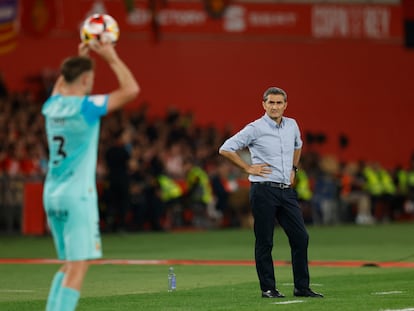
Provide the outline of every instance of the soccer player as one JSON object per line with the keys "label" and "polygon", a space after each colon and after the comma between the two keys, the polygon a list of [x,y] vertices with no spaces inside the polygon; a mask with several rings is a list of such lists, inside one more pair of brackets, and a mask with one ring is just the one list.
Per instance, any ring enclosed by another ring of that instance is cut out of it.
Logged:
{"label": "soccer player", "polygon": [[[79,300],[81,287],[88,268],[88,260],[102,257],[101,240],[99,228],[99,217],[96,186],[96,167],[100,122],[101,117],[124,106],[138,95],[139,87],[132,73],[119,56],[111,43],[92,42],[87,45],[82,42],[79,46],[79,56],[70,57],[63,62],[60,75],[55,84],[51,96],[43,105],[42,111],[46,121],[46,130],[49,148],[49,166],[44,188],[43,201],[48,223],[54,240],[58,258],[65,261],[63,265],[54,276],[48,297],[46,311],[74,311]],[[94,82],[94,62],[89,56],[90,49],[104,60],[116,76],[119,85],[117,89],[108,94],[100,95],[90,95]]]}

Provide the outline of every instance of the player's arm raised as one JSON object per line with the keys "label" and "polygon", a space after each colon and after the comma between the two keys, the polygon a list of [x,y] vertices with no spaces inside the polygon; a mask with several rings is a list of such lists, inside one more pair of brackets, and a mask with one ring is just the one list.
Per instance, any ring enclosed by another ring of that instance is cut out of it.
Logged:
{"label": "player's arm raised", "polygon": [[139,86],[133,75],[129,69],[122,60],[118,56],[112,43],[99,43],[95,44],[90,44],[90,49],[100,55],[108,64],[116,75],[119,85],[118,89],[115,90],[109,94],[108,105],[108,113],[118,109],[134,99],[138,94],[140,90]]}

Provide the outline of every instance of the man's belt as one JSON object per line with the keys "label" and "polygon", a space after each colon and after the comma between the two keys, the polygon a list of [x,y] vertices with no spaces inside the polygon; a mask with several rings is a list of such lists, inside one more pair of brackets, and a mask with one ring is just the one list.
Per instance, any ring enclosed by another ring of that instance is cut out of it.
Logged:
{"label": "man's belt", "polygon": [[264,185],[276,188],[283,189],[289,189],[291,186],[287,184],[274,182],[266,181],[262,182],[252,182],[252,184],[257,184]]}

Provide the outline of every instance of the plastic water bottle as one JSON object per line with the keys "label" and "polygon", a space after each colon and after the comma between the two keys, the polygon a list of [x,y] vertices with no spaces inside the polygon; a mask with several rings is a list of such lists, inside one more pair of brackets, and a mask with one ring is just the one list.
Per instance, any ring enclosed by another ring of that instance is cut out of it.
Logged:
{"label": "plastic water bottle", "polygon": [[174,268],[172,267],[169,268],[168,277],[168,292],[172,292],[176,290],[176,274],[174,272]]}

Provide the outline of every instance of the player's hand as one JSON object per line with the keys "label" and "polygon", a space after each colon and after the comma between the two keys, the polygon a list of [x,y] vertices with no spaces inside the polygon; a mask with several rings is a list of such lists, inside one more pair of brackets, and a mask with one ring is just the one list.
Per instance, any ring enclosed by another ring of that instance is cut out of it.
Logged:
{"label": "player's hand", "polygon": [[263,163],[265,164],[256,164],[250,165],[246,171],[247,174],[253,175],[265,177],[271,173],[272,171],[269,164]]}
{"label": "player's hand", "polygon": [[81,42],[78,46],[78,54],[79,56],[83,56],[88,57],[89,55],[89,49],[90,51],[88,44]]}
{"label": "player's hand", "polygon": [[96,40],[89,42],[89,48],[99,55],[105,60],[109,63],[116,61],[118,58],[118,56],[114,47],[113,43],[109,42],[101,43],[103,42],[95,41]]}

